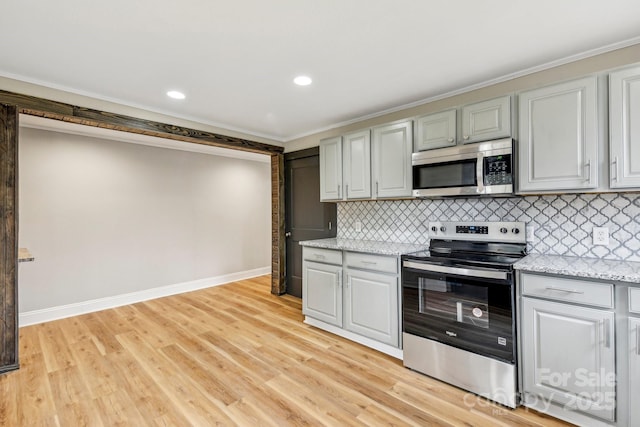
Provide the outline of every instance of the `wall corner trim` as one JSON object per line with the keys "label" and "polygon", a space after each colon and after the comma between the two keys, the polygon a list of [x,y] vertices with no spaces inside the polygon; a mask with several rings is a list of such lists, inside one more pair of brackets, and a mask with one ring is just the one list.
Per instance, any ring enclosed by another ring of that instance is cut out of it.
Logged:
{"label": "wall corner trim", "polygon": [[59,306],[19,313],[19,326],[22,327],[89,313],[163,297],[208,288],[272,273],[270,266],[213,277],[175,284],[139,291]]}

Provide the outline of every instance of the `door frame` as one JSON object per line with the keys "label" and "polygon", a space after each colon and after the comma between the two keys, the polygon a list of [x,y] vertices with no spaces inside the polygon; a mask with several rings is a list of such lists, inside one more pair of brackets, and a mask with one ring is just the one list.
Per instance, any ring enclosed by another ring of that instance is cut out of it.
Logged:
{"label": "door frame", "polygon": [[[3,125],[15,130],[6,132],[6,141],[0,141],[0,168],[3,172],[3,182],[0,186],[0,200],[4,204],[0,209],[0,237],[5,248],[1,253],[0,266],[0,294],[12,296],[9,302],[4,296],[0,302],[0,319],[4,320],[7,315],[16,318],[15,323],[17,329],[17,308],[13,301],[17,293],[18,199],[17,193],[18,171],[17,149],[18,145],[19,113],[84,125],[158,137],[192,143],[226,148],[269,155],[271,160],[272,238],[271,293],[277,295],[283,294],[285,290],[284,181],[284,148],[279,146],[150,120],[82,107],[28,95],[0,90],[0,104],[15,109],[15,120],[8,120]],[[17,369],[17,346],[13,344],[17,337],[17,332],[13,335],[0,337],[0,345],[13,354],[16,360],[12,366],[3,368],[0,362],[0,372],[9,369]]]}
{"label": "door frame", "polygon": [[15,106],[2,104],[0,110],[0,230],[0,320],[2,324],[0,328],[0,373],[17,369],[19,365],[18,360],[18,318],[17,295],[18,255],[18,243],[17,238],[18,226],[18,113]]}

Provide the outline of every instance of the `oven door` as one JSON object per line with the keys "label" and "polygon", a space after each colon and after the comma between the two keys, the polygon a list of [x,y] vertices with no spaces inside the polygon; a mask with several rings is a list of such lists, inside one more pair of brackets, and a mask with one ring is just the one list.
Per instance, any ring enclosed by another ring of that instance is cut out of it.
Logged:
{"label": "oven door", "polygon": [[515,327],[513,310],[514,306],[513,272],[490,269],[453,267],[412,260],[404,260],[402,272],[403,292],[403,332],[433,340],[465,350],[511,363],[515,363],[514,339]]}

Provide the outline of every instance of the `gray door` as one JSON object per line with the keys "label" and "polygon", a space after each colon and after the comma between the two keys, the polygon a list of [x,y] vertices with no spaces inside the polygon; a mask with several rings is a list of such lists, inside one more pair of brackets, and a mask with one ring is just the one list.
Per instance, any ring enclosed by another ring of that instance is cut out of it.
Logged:
{"label": "gray door", "polygon": [[302,297],[302,248],[299,244],[300,241],[332,237],[336,236],[336,203],[320,202],[320,183],[319,152],[318,147],[285,154],[285,217],[286,242],[286,292],[297,297]]}

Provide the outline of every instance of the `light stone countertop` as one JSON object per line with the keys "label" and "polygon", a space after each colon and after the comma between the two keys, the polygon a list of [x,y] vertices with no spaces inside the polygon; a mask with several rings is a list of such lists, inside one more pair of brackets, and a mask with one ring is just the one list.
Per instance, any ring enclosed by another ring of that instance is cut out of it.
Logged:
{"label": "light stone countertop", "polygon": [[530,254],[514,264],[515,269],[527,272],[536,272],[612,281],[630,282],[640,286],[640,262],[609,260],[593,258],[562,256],[556,255]]}
{"label": "light stone countertop", "polygon": [[329,249],[342,250],[374,254],[399,256],[405,254],[422,251],[428,249],[429,245],[419,245],[413,244],[362,240],[358,240],[335,238],[328,238],[326,239],[309,240],[298,242],[302,246]]}

